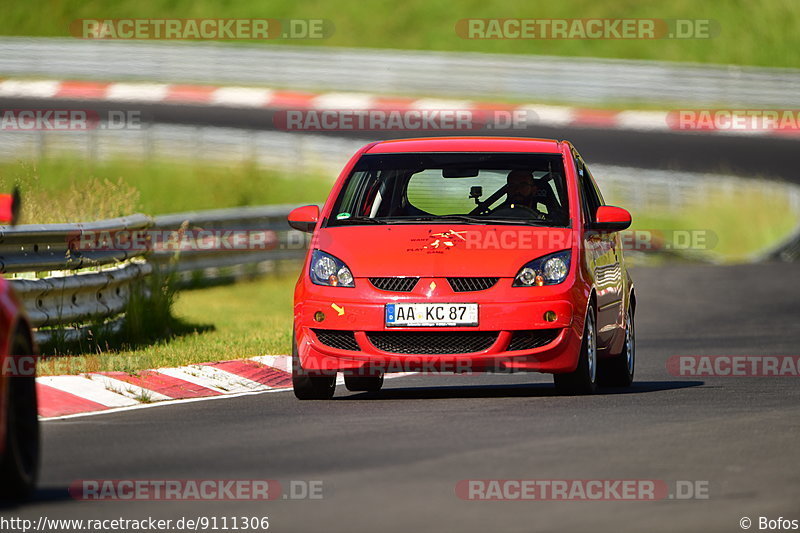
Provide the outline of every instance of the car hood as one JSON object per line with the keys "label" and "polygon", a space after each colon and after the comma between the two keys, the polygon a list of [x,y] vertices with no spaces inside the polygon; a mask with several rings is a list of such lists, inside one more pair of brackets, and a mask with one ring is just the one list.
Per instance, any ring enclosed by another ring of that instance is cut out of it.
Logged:
{"label": "car hood", "polygon": [[394,225],[346,226],[319,229],[312,240],[312,247],[336,256],[347,264],[355,277],[409,276],[430,277],[459,276],[490,277],[513,277],[526,262],[550,253],[570,248],[572,232],[570,228],[548,228],[529,226],[495,225],[453,225],[439,224],[429,225],[398,224]]}

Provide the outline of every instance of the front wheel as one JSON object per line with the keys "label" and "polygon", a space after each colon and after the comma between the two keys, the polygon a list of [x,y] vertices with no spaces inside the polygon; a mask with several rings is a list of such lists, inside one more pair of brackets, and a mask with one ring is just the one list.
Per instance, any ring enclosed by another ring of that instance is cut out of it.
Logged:
{"label": "front wheel", "polygon": [[594,393],[597,388],[597,343],[595,310],[593,306],[589,306],[586,317],[583,337],[577,367],[572,373],[554,374],[554,380],[557,391],[561,394],[568,395],[581,395]]}
{"label": "front wheel", "polygon": [[[3,455],[0,459],[0,500],[20,500],[28,498],[34,489],[38,472],[39,460],[39,431],[36,386],[35,376],[16,376],[7,378],[6,419],[6,439]],[[18,331],[15,335],[12,345],[12,356],[33,355],[33,351],[24,332]]]}
{"label": "front wheel", "polygon": [[627,387],[631,385],[633,381],[635,366],[635,333],[633,312],[630,305],[626,314],[625,344],[622,353],[617,356],[611,358],[600,360],[599,371],[599,379],[601,386],[614,387]]}
{"label": "front wheel", "polygon": [[321,374],[312,374],[302,368],[300,361],[295,339],[293,334],[292,345],[292,376],[293,390],[297,399],[304,400],[330,400],[334,395],[336,384],[336,374],[329,375]]}

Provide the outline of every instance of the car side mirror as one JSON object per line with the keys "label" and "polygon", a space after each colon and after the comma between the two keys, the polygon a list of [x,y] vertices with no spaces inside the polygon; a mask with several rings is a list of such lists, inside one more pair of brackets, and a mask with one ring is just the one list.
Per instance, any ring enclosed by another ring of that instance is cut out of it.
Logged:
{"label": "car side mirror", "polygon": [[624,230],[631,226],[631,215],[626,209],[613,206],[599,206],[595,214],[595,222],[591,224],[591,229],[599,231],[603,231],[614,232]]}
{"label": "car side mirror", "polygon": [[21,204],[21,200],[19,191],[16,187],[12,194],[0,194],[0,223],[7,224],[16,225],[19,218]]}
{"label": "car side mirror", "polygon": [[303,232],[312,233],[319,219],[320,211],[318,205],[309,205],[296,208],[291,211],[288,216],[288,223],[293,228]]}

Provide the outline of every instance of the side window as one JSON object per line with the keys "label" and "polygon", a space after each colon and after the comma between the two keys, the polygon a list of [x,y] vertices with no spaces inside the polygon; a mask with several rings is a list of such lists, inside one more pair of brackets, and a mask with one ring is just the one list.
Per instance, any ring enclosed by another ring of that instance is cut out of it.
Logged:
{"label": "side window", "polygon": [[589,178],[589,183],[594,192],[594,194],[598,201],[597,206],[606,205],[600,190],[587,166],[584,165],[585,171]]}
{"label": "side window", "polygon": [[584,214],[583,218],[585,223],[593,221],[596,210],[602,203],[588,170],[580,157],[576,155],[576,171],[578,175],[583,209]]}

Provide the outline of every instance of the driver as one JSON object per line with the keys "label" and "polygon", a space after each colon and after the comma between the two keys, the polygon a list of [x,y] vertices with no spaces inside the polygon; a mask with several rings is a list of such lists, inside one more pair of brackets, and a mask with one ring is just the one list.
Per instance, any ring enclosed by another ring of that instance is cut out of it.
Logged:
{"label": "driver", "polygon": [[533,210],[536,214],[540,214],[536,208],[537,199],[540,195],[540,188],[535,181],[532,172],[524,170],[512,170],[507,176],[507,186],[506,201],[499,207],[504,208],[510,208],[521,207]]}

